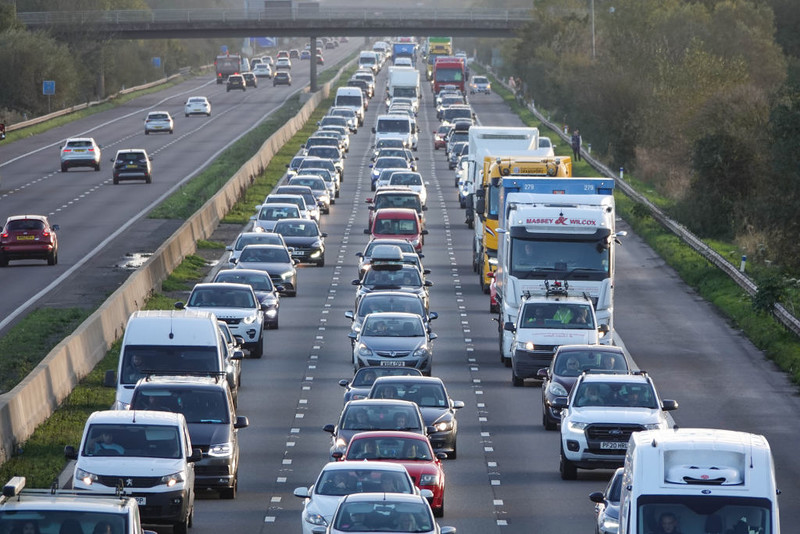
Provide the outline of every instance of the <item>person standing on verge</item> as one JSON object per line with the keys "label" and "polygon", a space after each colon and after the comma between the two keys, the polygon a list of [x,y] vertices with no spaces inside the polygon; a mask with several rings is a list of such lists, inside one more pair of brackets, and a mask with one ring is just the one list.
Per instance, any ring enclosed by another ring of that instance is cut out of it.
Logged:
{"label": "person standing on verge", "polygon": [[573,151],[574,161],[581,161],[581,153],[580,155],[582,141],[579,130],[576,129],[573,134],[571,138],[571,146]]}

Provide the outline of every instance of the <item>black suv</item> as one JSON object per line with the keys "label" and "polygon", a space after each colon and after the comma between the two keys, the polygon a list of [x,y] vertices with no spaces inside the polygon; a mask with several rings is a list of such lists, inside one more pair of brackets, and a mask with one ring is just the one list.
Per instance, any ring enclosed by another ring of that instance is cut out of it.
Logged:
{"label": "black suv", "polygon": [[150,410],[182,413],[187,421],[192,446],[202,450],[203,456],[201,461],[195,463],[195,489],[212,489],[218,491],[223,499],[235,499],[238,487],[239,448],[238,439],[238,429],[250,426],[247,417],[236,415],[232,395],[224,375],[218,376],[151,376],[140,379],[135,388],[131,402],[131,410]]}
{"label": "black suv", "polygon": [[121,180],[143,180],[149,185],[152,180],[152,172],[151,163],[152,157],[148,155],[144,149],[127,149],[117,151],[116,157],[110,160],[114,163],[112,174],[113,182],[116,186]]}
{"label": "black suv", "polygon": [[241,89],[242,91],[246,91],[246,84],[245,80],[243,76],[239,74],[230,75],[227,80],[226,93],[234,89]]}
{"label": "black suv", "polygon": [[291,76],[288,72],[276,72],[273,77],[273,86],[282,85],[287,85],[291,86],[292,83]]}

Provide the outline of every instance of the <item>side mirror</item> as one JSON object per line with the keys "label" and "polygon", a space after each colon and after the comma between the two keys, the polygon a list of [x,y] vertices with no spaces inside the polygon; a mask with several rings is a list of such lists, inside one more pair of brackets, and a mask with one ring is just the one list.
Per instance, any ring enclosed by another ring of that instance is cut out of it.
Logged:
{"label": "side mirror", "polygon": [[363,233],[367,235],[371,234],[371,233],[370,229],[364,229]]}
{"label": "side mirror", "polygon": [[356,286],[360,285],[360,280],[352,280],[351,284],[355,286]]}
{"label": "side mirror", "polygon": [[333,434],[335,430],[335,426],[332,424],[327,424],[321,429],[324,431]]}
{"label": "side mirror", "polygon": [[185,309],[185,304],[182,302],[176,302],[175,304],[174,302],[174,307],[179,310],[181,310]]}
{"label": "side mirror", "polygon": [[237,416],[235,421],[234,428],[238,429],[239,428],[245,428],[249,426],[249,421],[247,417],[245,416]]}
{"label": "side mirror", "polygon": [[426,287],[431,287],[435,284],[431,281],[428,281],[426,280],[423,285]]}
{"label": "side mirror", "polygon": [[599,491],[596,491],[589,494],[589,500],[595,503],[601,504],[605,503],[605,497],[603,493]]}
{"label": "side mirror", "polygon": [[78,456],[77,452],[73,446],[69,445],[67,445],[64,449],[64,455],[66,459],[71,460],[77,460]]}
{"label": "side mirror", "polygon": [[429,322],[438,318],[438,313],[436,312],[429,312],[428,317]]}
{"label": "side mirror", "polygon": [[505,322],[503,326],[503,330],[505,331],[512,332],[512,333],[516,331],[516,328],[513,322]]}
{"label": "side mirror", "polygon": [[104,375],[104,379],[103,384],[104,387],[110,387],[115,388],[117,384],[116,371],[114,370],[107,370]]}
{"label": "side mirror", "polygon": [[429,336],[429,338],[431,341],[437,339],[438,337],[439,336],[435,333],[430,333]]}
{"label": "side mirror", "polygon": [[350,332],[347,337],[352,340],[356,340],[357,338],[357,334],[354,332]]}
{"label": "side mirror", "polygon": [[339,384],[339,385],[343,387],[347,387],[349,385],[349,381],[346,379],[342,379],[338,382]]}
{"label": "side mirror", "polygon": [[541,380],[544,380],[549,379],[549,368],[541,368],[536,372],[536,377]]}
{"label": "side mirror", "polygon": [[428,230],[423,230],[419,233],[421,233],[421,235],[428,235]]}
{"label": "side mirror", "polygon": [[552,401],[551,405],[553,408],[561,410],[568,408],[568,398],[566,397],[557,397]]}
{"label": "side mirror", "polygon": [[233,354],[231,356],[231,360],[243,360],[244,358],[244,354],[242,350],[235,350]]}
{"label": "side mirror", "polygon": [[674,400],[673,400],[666,399],[662,400],[662,410],[667,411],[672,411],[678,409],[678,402]]}
{"label": "side mirror", "polygon": [[187,462],[192,463],[198,462],[198,461],[202,460],[202,450],[198,448],[194,448],[191,455],[187,458]]}
{"label": "side mirror", "polygon": [[354,318],[354,314],[353,311],[349,310],[344,313],[345,317],[351,320],[355,319]]}

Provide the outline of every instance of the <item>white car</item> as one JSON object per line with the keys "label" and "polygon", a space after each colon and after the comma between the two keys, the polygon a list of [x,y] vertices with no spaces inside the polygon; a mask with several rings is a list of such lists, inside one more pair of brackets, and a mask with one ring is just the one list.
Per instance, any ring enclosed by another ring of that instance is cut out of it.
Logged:
{"label": "white car", "polygon": [[272,69],[271,65],[264,63],[259,63],[254,67],[252,71],[255,76],[261,78],[261,77],[272,78]]}
{"label": "white car", "polygon": [[389,186],[405,186],[419,194],[422,205],[426,207],[427,199],[427,189],[426,184],[422,179],[420,174],[415,172],[398,172],[391,176],[388,183]]}
{"label": "white car", "polygon": [[234,335],[241,336],[244,341],[244,348],[249,349],[251,357],[260,358],[263,354],[263,312],[262,307],[251,285],[227,283],[200,283],[195,285],[185,305],[177,302],[176,307],[199,311],[212,312],[219,320],[226,321]]}
{"label": "white car", "polygon": [[275,65],[276,70],[291,70],[292,66],[292,61],[288,58],[278,58]]}
{"label": "white car", "polygon": [[414,494],[418,491],[405,468],[400,463],[380,462],[343,461],[341,462],[331,462],[325,465],[313,485],[309,487],[299,487],[294,490],[294,495],[304,500],[304,506],[301,516],[302,534],[313,534],[313,529],[327,527],[342,497],[354,493],[381,491],[381,483],[384,479],[393,481],[396,493]]}
{"label": "white car", "polygon": [[666,412],[677,409],[679,404],[673,400],[660,399],[649,376],[642,371],[629,374],[584,374],[578,378],[568,398],[559,397],[553,405],[561,409],[560,471],[562,480],[574,480],[577,476],[577,469],[612,469],[623,466],[630,436],[633,432],[645,430],[664,430],[670,427]]}
{"label": "white car", "polygon": [[194,96],[188,98],[185,105],[184,112],[186,117],[196,114],[200,114],[210,116],[211,114],[211,106],[209,100],[203,96]]}
{"label": "white car", "polygon": [[149,112],[145,120],[145,128],[144,133],[147,135],[152,132],[167,132],[173,135],[174,129],[174,124],[171,115],[166,111],[154,111]]}

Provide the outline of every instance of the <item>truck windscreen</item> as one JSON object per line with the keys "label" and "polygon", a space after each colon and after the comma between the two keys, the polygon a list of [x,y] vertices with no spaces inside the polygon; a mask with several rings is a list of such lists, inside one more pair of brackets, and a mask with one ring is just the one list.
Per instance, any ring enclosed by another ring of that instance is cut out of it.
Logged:
{"label": "truck windscreen", "polygon": [[216,346],[145,345],[129,345],[124,348],[122,370],[119,383],[126,384],[134,384],[140,379],[149,374],[178,375],[188,372],[195,373],[207,372],[212,373],[224,372]]}
{"label": "truck windscreen", "polygon": [[599,246],[596,240],[583,241],[577,240],[564,241],[546,240],[535,240],[514,238],[511,242],[511,275],[521,279],[541,279],[557,277],[569,279],[592,280],[602,280],[609,277],[609,262],[610,258],[609,247]]}

